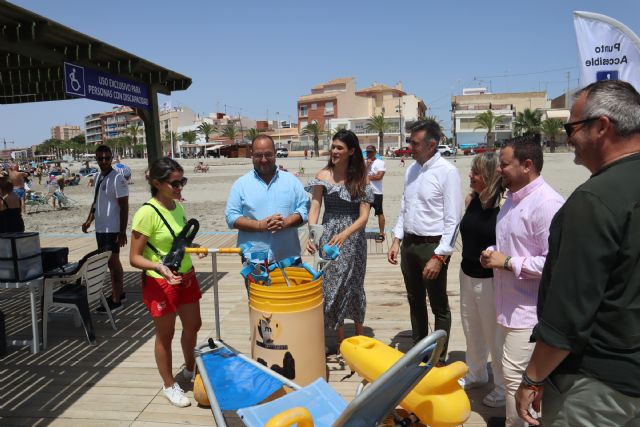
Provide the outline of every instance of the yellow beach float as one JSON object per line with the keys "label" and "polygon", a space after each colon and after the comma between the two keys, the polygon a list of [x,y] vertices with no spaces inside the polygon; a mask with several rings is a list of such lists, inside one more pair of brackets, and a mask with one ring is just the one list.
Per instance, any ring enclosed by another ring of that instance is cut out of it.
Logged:
{"label": "yellow beach float", "polygon": [[[416,415],[422,423],[430,426],[439,427],[459,426],[469,418],[471,411],[470,402],[467,395],[458,382],[467,372],[468,368],[463,362],[455,362],[444,367],[434,367],[426,375],[405,397],[400,404],[402,408]],[[403,353],[377,340],[364,336],[355,336],[344,340],[340,347],[340,351],[350,368],[368,382],[373,382],[402,357]]]}

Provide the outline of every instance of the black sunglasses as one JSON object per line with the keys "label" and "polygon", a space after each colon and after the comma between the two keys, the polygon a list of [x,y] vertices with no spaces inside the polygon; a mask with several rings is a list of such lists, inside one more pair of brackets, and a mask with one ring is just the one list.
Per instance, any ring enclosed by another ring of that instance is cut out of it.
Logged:
{"label": "black sunglasses", "polygon": [[571,137],[577,125],[588,123],[599,119],[601,117],[594,117],[590,118],[578,121],[565,123],[563,125],[567,135],[567,137]]}
{"label": "black sunglasses", "polygon": [[180,187],[185,187],[188,181],[189,180],[185,177],[181,178],[183,179],[171,181],[169,183],[174,189],[178,189]]}
{"label": "black sunglasses", "polygon": [[110,156],[96,156],[96,160],[99,161],[111,161],[112,159],[112,157]]}

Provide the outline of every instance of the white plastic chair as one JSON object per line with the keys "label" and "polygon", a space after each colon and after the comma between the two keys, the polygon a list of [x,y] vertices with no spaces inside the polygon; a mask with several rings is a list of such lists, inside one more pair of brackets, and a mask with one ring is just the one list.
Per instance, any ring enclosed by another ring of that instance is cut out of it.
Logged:
{"label": "white plastic chair", "polygon": [[[55,271],[45,275],[44,288],[43,321],[43,347],[47,348],[47,331],[48,313],[51,307],[58,306],[74,309],[84,328],[87,338],[91,345],[95,345],[95,335],[89,307],[92,302],[99,300],[105,309],[113,329],[118,330],[106,298],[102,292],[102,288],[106,274],[111,251],[104,251],[98,250],[85,255],[78,263],[70,264]],[[55,285],[64,285],[54,292]]]}

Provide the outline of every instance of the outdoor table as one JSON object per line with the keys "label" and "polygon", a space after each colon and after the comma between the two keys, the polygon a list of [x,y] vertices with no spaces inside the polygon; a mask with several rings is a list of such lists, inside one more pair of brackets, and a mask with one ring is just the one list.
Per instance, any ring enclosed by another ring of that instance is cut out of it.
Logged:
{"label": "outdoor table", "polygon": [[7,345],[31,345],[32,353],[37,354],[40,350],[40,331],[38,319],[37,303],[39,290],[42,290],[44,279],[45,278],[42,276],[23,282],[0,282],[0,289],[28,289],[30,294],[31,325],[32,327],[32,340],[7,340]]}

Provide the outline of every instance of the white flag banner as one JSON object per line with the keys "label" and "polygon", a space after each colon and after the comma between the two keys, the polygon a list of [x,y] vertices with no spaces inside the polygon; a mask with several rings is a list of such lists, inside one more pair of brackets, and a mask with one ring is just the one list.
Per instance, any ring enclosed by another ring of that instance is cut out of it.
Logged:
{"label": "white flag banner", "polygon": [[623,24],[607,16],[595,13],[576,11],[574,15],[574,24],[576,33],[580,64],[580,86],[584,87],[596,81],[603,80],[625,80],[634,86],[636,90],[640,91],[640,40],[636,34]]}

